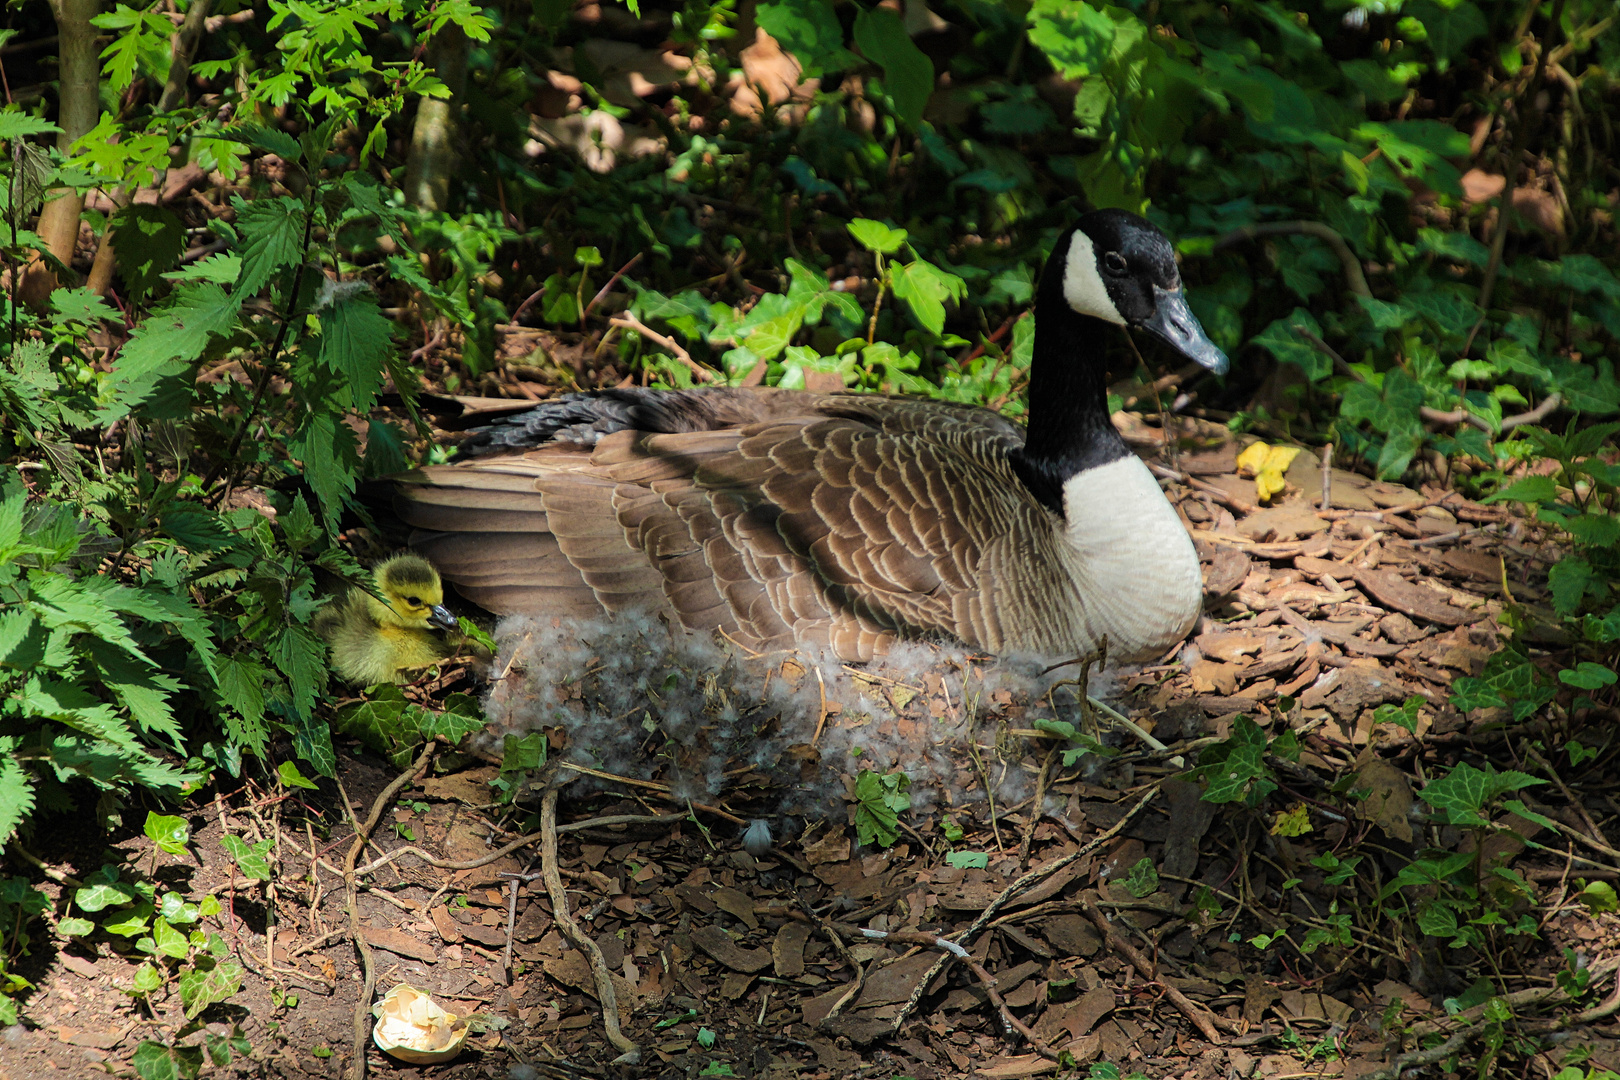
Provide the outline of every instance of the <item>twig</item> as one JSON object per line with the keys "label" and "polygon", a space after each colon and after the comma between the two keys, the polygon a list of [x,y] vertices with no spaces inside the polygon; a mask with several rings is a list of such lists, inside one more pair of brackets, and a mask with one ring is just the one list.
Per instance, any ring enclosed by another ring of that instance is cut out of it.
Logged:
{"label": "twig", "polygon": [[502,961],[502,970],[505,985],[511,987],[513,983],[513,967],[512,962],[517,900],[521,882],[519,876],[512,876],[508,883],[508,906],[506,924],[506,938]]}
{"label": "twig", "polygon": [[1321,470],[1322,476],[1320,510],[1324,512],[1330,509],[1332,494],[1332,463],[1334,444],[1328,443],[1324,448]]}
{"label": "twig", "polygon": [[1007,1034],[1018,1033],[1043,1057],[1053,1061],[1059,1061],[1058,1053],[1012,1013],[996,988],[997,981],[965,948],[938,935],[919,931],[902,931],[888,932],[863,928],[858,931],[864,937],[943,950],[947,960],[952,957],[962,961],[981,982],[991,1002],[996,1006]]}
{"label": "twig", "polygon": [[369,1036],[368,1018],[376,983],[376,969],[371,950],[365,939],[358,910],[356,861],[388,805],[427,768],[439,745],[438,739],[430,739],[413,766],[394,780],[378,795],[364,824],[358,823],[340,777],[337,782],[346,813],[355,826],[356,832],[344,862],[344,880],[351,935],[355,946],[361,956],[364,975],[362,990],[356,1004],[353,1023],[352,1059],[347,1073],[352,1080],[363,1080],[366,1069],[366,1047]]}
{"label": "twig", "polygon": [[1102,912],[1088,893],[1081,901],[1082,910],[1104,937],[1108,945],[1129,962],[1142,978],[1159,983],[1168,999],[1193,1023],[1208,1042],[1219,1046],[1222,1041],[1216,1029],[1216,1023],[1233,1031],[1232,1023],[1197,1006],[1178,989],[1159,980],[1152,966],[1140,952],[1124,938]]}
{"label": "twig", "polygon": [[1035,830],[1042,817],[1041,809],[1044,804],[1052,763],[1056,758],[1059,748],[1054,746],[1045,756],[1037,780],[1032,811],[1027,815],[1028,821],[1019,848],[1019,866],[1023,868],[1027,867]]}
{"label": "twig", "polygon": [[601,779],[608,780],[645,788],[661,793],[666,797],[698,810],[711,814],[738,825],[748,825],[746,820],[718,807],[689,801],[676,799],[668,785],[623,776],[564,761],[559,763],[564,768]]}
{"label": "twig", "polygon": [[590,315],[592,310],[606,295],[613,286],[642,258],[644,251],[638,251],[606,282],[585,307],[581,317],[581,322]]}
{"label": "twig", "polygon": [[[958,941],[968,941],[980,934],[1011,899],[1027,889],[1095,851],[1120,833],[1159,791],[1155,784],[1112,826],[1073,852],[1019,877],[994,899],[966,930],[954,935]],[[891,1033],[897,1033],[917,1007],[929,986],[948,962],[950,957],[944,957],[935,964],[918,983],[908,1000],[891,1023]]]}
{"label": "twig", "polygon": [[[1095,709],[1104,713],[1155,751],[1161,753],[1170,751],[1169,747],[1126,716],[1100,700],[1088,695],[1087,702]],[[1178,755],[1168,759],[1168,764],[1175,768],[1183,768],[1184,762]]]}
{"label": "twig", "polygon": [[1389,1065],[1364,1075],[1362,1080],[1396,1080],[1409,1069],[1442,1061],[1457,1051],[1467,1039],[1469,1032],[1463,1030],[1441,1044],[1425,1050],[1413,1051],[1399,1056]]}
{"label": "twig", "polygon": [[616,993],[602,953],[594,940],[585,935],[569,911],[567,895],[559,874],[558,861],[556,813],[559,788],[554,785],[547,788],[542,798],[541,815],[541,867],[551,901],[553,920],[571,943],[585,955],[591,968],[603,1014],[605,1032],[609,1042],[622,1054],[617,1061],[627,1064],[637,1064],[641,1057],[639,1047],[624,1035],[620,1027]]}
{"label": "twig", "polygon": [[710,382],[717,380],[717,374],[695,361],[685,349],[672,339],[655,331],[648,327],[632,313],[626,312],[609,320],[611,326],[633,330],[668,350],[701,381]]}
{"label": "twig", "polygon": [[63,885],[75,888],[83,888],[84,884],[80,879],[49,866],[36,855],[24,847],[14,838],[8,845],[8,850],[16,853],[50,879]]}
{"label": "twig", "polygon": [[795,890],[794,899],[804,917],[817,926],[830,941],[841,958],[852,970],[854,977],[829,1010],[824,1018],[823,1023],[836,1017],[849,1002],[855,999],[864,987],[865,971],[861,964],[856,960],[844,941],[837,927],[824,918]]}
{"label": "twig", "polygon": [[1331,246],[1340,259],[1348,288],[1357,295],[1369,298],[1373,295],[1369,287],[1360,261],[1341,234],[1329,226],[1320,222],[1301,220],[1257,224],[1236,229],[1224,234],[1215,241],[1213,250],[1218,250],[1244,240],[1273,235],[1304,235],[1323,240]]}

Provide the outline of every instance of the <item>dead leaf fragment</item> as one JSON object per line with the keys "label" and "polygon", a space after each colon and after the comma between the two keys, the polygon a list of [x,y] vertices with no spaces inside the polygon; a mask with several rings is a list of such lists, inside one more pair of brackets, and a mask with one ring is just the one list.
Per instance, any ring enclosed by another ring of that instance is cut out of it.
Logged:
{"label": "dead leaf fragment", "polygon": [[722,965],[735,971],[753,974],[771,966],[773,960],[771,951],[764,949],[744,949],[737,945],[723,929],[713,926],[702,926],[693,928],[691,935],[692,942]]}

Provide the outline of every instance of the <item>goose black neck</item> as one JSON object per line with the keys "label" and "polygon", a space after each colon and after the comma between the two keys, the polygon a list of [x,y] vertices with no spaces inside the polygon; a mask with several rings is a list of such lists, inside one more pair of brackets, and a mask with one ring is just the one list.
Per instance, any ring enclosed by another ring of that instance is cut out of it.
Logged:
{"label": "goose black neck", "polygon": [[1127,456],[1131,452],[1112,424],[1107,410],[1105,348],[1109,335],[1121,332],[1109,322],[1075,312],[1062,297],[1062,264],[1046,269],[1037,299],[1037,321],[1028,392],[1028,425],[1025,447],[1011,459],[1017,475],[1040,502],[1061,515],[1063,482],[1083,471]]}

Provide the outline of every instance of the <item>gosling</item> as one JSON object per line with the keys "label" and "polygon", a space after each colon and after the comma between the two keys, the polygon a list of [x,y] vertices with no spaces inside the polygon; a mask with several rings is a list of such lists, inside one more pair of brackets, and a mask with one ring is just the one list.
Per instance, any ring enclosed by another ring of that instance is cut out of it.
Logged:
{"label": "gosling", "polygon": [[326,607],[315,619],[314,630],[330,644],[333,669],[347,682],[361,686],[409,682],[415,672],[443,660],[453,649],[432,628],[454,630],[459,626],[456,617],[442,605],[443,591],[440,575],[428,561],[416,555],[404,554],[393,557],[375,567],[374,585],[382,600],[358,586]]}

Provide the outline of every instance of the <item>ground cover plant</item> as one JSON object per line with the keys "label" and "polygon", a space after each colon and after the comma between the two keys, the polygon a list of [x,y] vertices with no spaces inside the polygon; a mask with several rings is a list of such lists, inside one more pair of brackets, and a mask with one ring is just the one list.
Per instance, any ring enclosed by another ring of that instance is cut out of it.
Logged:
{"label": "ground cover plant", "polygon": [[[1616,959],[1612,782],[1620,637],[1620,434],[1616,7],[1598,0],[1273,3],[725,0],[653,4],[357,0],[24,3],[0,33],[4,305],[0,329],[0,888],[4,1023],[46,1023],[56,953],[107,967],[135,1036],[97,1051],[146,1078],[240,1068],[366,1067],[347,999],[306,1030],[274,926],[297,923],[309,953],[377,975],[360,896],[386,865],[358,861],[395,794],[373,775],[362,807],[338,792],[359,745],[413,775],[478,727],[476,677],[461,671],[360,699],[330,677],[314,614],[392,543],[367,486],[419,460],[441,460],[464,420],[454,394],[524,399],[601,386],[743,384],[926,394],[1022,414],[1036,268],[1081,208],[1116,205],[1145,213],[1175,238],[1195,313],[1236,362],[1226,381],[1117,348],[1114,392],[1128,436],[1158,461],[1206,560],[1210,617],[1189,651],[1132,681],[1126,705],[1179,755],[1135,759],[1066,706],[978,700],[992,734],[963,744],[966,804],[935,816],[902,761],[848,761],[851,853],[810,832],[815,988],[862,986],[899,953],[855,955],[829,911],[875,852],[890,851],[944,894],[1072,856],[1093,876],[1063,880],[1074,911],[1136,911],[1175,960],[1254,981],[1241,1003],[1215,978],[1193,989],[1181,1032],[1228,1056],[1257,1024],[1269,1055],[1476,1074],[1606,1076]],[[1197,1056],[1170,1036],[1127,1063],[1146,1016],[1115,991],[1062,966],[1074,927],[1044,923],[975,957],[1006,980],[993,1003],[970,971],[924,984],[953,1026],[930,1029],[905,996],[811,1003],[810,983],[764,984],[713,934],[680,947],[734,978],[723,1014],[686,1017],[714,988],[638,992],[626,1030],[686,1032],[681,1068],[759,1071],[777,1054],[829,1055],[889,1034],[929,1050],[892,1063],[945,1075],[1033,1051],[1072,1069],[1181,1075]],[[1097,792],[1183,777],[1241,859],[1200,861],[1153,832],[1118,834],[1103,877],[1041,800],[1071,796],[1098,833],[1119,819]],[[604,899],[641,889],[662,917],[690,911],[662,863],[703,870],[726,844],[700,809],[620,874],[564,846]],[[544,943],[530,959],[537,999],[513,1014],[554,1033],[600,988]],[[515,828],[557,745],[514,739],[476,804]],[[749,866],[740,937],[795,922]],[[1037,776],[1030,808],[998,810],[993,762]],[[1258,489],[1237,458],[1258,439],[1262,451],[1306,447]],[[759,1015],[800,1040],[742,1051],[737,1017]],[[889,931],[970,931],[921,899]],[[892,710],[968,707],[925,680]],[[1359,1011],[1274,1001],[1310,989]],[[1419,1000],[1370,993],[1379,978],[1414,988]],[[74,853],[56,843],[65,820],[87,830]],[[435,882],[410,911],[449,911]],[[528,1046],[496,1032],[484,1058]],[[406,813],[388,845],[414,843]]]}

